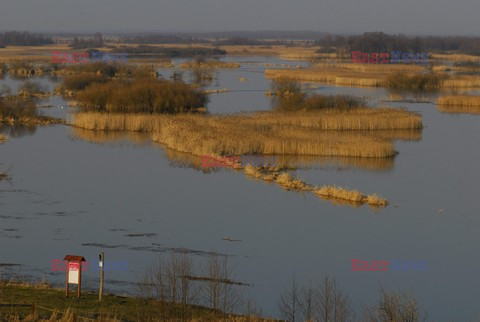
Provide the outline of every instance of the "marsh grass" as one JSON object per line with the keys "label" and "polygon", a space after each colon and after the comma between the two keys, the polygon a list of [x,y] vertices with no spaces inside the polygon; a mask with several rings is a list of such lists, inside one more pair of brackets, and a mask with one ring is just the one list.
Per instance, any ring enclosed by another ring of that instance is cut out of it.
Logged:
{"label": "marsh grass", "polygon": [[253,154],[337,156],[368,157],[390,157],[396,155],[391,138],[376,137],[374,130],[397,129],[421,129],[421,116],[404,110],[384,109],[356,109],[350,112],[332,110],[298,113],[282,113],[268,112],[239,115],[217,116],[206,116],[193,114],[172,116],[167,115],[105,113],[83,112],[75,114],[70,122],[74,126],[86,129],[106,131],[143,131],[152,132],[153,141],[165,144],[169,148],[198,155],[230,155]]}
{"label": "marsh grass", "polygon": [[443,96],[438,99],[438,105],[450,106],[471,107],[480,107],[480,96],[468,95],[451,95],[449,96]]}

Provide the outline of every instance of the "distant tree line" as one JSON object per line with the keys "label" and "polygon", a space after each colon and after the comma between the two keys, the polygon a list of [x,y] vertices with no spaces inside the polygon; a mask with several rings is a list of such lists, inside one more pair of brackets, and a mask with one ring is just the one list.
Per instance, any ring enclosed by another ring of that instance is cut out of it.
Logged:
{"label": "distant tree line", "polygon": [[120,47],[112,49],[112,52],[127,53],[134,55],[148,54],[152,54],[169,58],[184,57],[211,56],[225,55],[227,51],[217,48],[196,47],[180,48],[168,47],[170,48],[152,46],[144,45],[140,45],[136,47]]}
{"label": "distant tree line", "polygon": [[170,44],[175,43],[177,44],[206,43],[209,41],[205,38],[189,36],[182,36],[162,34],[153,34],[151,35],[140,35],[121,37],[119,38],[118,43],[141,44],[165,44],[169,43]]}
{"label": "distant tree line", "polygon": [[72,42],[70,43],[70,47],[73,49],[81,49],[92,48],[103,47],[104,43],[103,39],[103,35],[99,32],[98,32],[94,34],[93,39],[83,39],[76,37],[74,37]]}
{"label": "distant tree line", "polygon": [[53,44],[54,42],[52,38],[46,37],[41,36],[43,35],[37,34],[33,34],[26,31],[22,32],[16,31],[6,32],[0,33],[0,47],[4,47],[9,45],[14,46],[33,46]]}
{"label": "distant tree line", "polygon": [[281,40],[283,39],[275,40],[270,40],[258,39],[243,37],[233,37],[232,38],[220,39],[216,40],[211,44],[218,46],[233,45],[237,45],[260,46],[283,45],[291,46],[295,45],[295,42],[291,40]]}
{"label": "distant tree line", "polygon": [[408,36],[401,34],[395,35],[391,35],[381,32],[369,32],[359,35],[343,36],[339,35],[325,34],[314,43],[323,47],[319,52],[331,52],[335,51],[338,53],[342,51],[350,55],[350,51],[377,52],[404,51],[408,52],[437,51],[435,52],[456,51],[467,54],[480,55],[480,37],[452,36]]}

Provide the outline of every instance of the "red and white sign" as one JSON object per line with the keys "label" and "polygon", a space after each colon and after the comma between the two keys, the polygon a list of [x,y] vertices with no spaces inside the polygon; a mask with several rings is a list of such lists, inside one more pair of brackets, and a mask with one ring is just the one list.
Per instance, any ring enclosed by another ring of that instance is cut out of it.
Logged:
{"label": "red and white sign", "polygon": [[79,276],[80,262],[73,261],[69,261],[68,266],[69,264],[68,270],[69,268],[68,279],[68,283],[74,284],[78,284],[79,282]]}

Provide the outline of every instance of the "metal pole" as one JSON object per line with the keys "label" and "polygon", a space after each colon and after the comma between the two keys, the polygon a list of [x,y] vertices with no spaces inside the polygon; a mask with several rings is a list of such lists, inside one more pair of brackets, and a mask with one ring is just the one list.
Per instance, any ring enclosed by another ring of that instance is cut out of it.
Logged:
{"label": "metal pole", "polygon": [[103,290],[104,284],[104,254],[102,251],[99,255],[99,260],[100,260],[99,264],[100,268],[100,279],[99,296],[99,301],[102,301]]}
{"label": "metal pole", "polygon": [[66,274],[66,290],[65,288],[66,293],[65,293],[67,298],[68,298],[69,286],[69,261],[67,261]]}

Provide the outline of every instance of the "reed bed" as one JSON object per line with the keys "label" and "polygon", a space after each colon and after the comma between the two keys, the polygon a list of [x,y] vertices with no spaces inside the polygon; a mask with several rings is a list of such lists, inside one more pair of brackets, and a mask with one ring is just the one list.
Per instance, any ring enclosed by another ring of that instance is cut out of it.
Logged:
{"label": "reed bed", "polygon": [[293,70],[289,69],[267,69],[264,75],[268,78],[274,79],[282,77],[288,77],[300,81],[330,83],[339,85],[370,86],[382,86],[385,78],[385,76],[379,74],[358,72],[346,69],[336,68],[306,68],[302,69],[297,69]]}
{"label": "reed bed", "polygon": [[256,113],[253,117],[249,117],[245,120],[256,127],[263,126],[289,127],[322,130],[338,130],[342,131],[349,130],[388,130],[411,129],[418,129],[422,128],[422,118],[420,114],[407,111],[406,109],[378,108],[360,107],[346,110],[336,109],[327,109],[316,111],[288,113],[278,113],[264,112]]}
{"label": "reed bed", "polygon": [[314,193],[321,196],[331,198],[346,200],[352,202],[361,204],[366,203],[377,206],[388,206],[388,201],[377,194],[365,195],[360,192],[356,190],[350,190],[336,186],[331,186],[325,185],[321,187],[314,189]]}
{"label": "reed bed", "polygon": [[393,156],[395,152],[391,142],[366,135],[355,133],[344,133],[336,131],[327,131],[321,132],[302,129],[269,128],[249,125],[242,117],[238,117],[236,121],[226,118],[211,117],[202,119],[188,116],[182,120],[178,119],[168,122],[153,131],[152,137],[154,141],[162,143],[174,149],[199,155],[209,155],[213,154],[228,155],[253,154],[275,154],[345,156],[380,157]]}
{"label": "reed bed", "polygon": [[447,79],[442,82],[442,88],[479,88],[480,86],[480,79],[478,76],[466,75],[457,75],[451,77]]}
{"label": "reed bed", "polygon": [[300,113],[279,113],[267,112],[242,115],[214,116],[207,116],[191,114],[173,116],[169,115],[131,114],[84,112],[75,114],[70,122],[74,126],[86,129],[108,131],[141,131],[152,132],[153,140],[164,144],[173,149],[198,155],[229,155],[252,154],[293,155],[343,156],[364,157],[389,157],[395,155],[393,144],[390,140],[385,139],[365,131],[395,129],[421,129],[421,116],[404,110],[361,108],[351,112],[330,110]]}
{"label": "reed bed", "polygon": [[[338,64],[334,64],[334,68],[345,69],[364,72],[398,72],[422,72],[424,69],[424,67],[412,64],[389,64],[391,63],[385,64],[381,63],[375,64],[353,63],[342,63]],[[314,65],[314,67],[321,68],[325,64],[319,63]]]}
{"label": "reed bed", "polygon": [[451,95],[449,96],[443,96],[438,99],[438,105],[451,106],[473,107],[480,107],[480,96],[470,95]]}
{"label": "reed bed", "polygon": [[294,80],[304,82],[313,82],[328,83],[347,86],[384,87],[420,90],[425,89],[456,88],[476,88],[480,87],[480,77],[473,75],[452,75],[448,76],[443,73],[422,74],[421,72],[413,72],[409,69],[403,70],[387,69],[383,71],[376,70],[372,67],[370,71],[367,67],[358,67],[360,70],[339,67],[333,68],[322,68],[318,67],[295,69],[266,69],[265,74],[266,78],[275,79],[282,77],[288,77]]}

